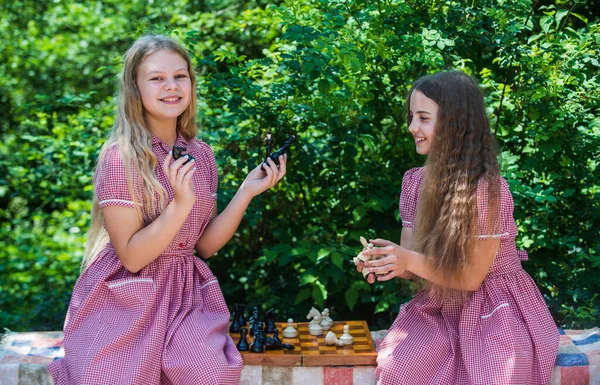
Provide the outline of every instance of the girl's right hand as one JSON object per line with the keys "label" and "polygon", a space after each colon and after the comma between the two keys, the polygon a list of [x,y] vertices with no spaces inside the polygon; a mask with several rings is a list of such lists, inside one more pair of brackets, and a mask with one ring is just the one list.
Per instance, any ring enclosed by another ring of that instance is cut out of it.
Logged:
{"label": "girl's right hand", "polygon": [[183,165],[189,158],[185,155],[175,161],[171,165],[170,163],[173,158],[170,151],[163,163],[163,170],[168,179],[168,181],[174,192],[174,201],[192,206],[197,198],[194,190],[192,177],[196,168],[194,159],[185,165]]}

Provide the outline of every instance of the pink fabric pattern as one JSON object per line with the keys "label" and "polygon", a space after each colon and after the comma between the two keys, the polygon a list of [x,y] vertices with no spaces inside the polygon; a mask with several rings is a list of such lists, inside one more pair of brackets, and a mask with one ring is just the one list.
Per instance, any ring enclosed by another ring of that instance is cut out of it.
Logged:
{"label": "pink fabric pattern", "polygon": [[[478,207],[480,228],[484,231],[478,238],[495,237],[500,238],[500,248],[487,276],[479,289],[470,293],[465,301],[461,301],[459,296],[445,300],[421,291],[410,301],[402,306],[398,315],[379,349],[377,373],[378,384],[548,384],[559,348],[559,334],[542,297],[533,280],[521,267],[521,260],[526,258],[526,253],[517,250],[515,243],[517,228],[513,218],[513,200],[506,181],[502,178],[501,204],[502,229],[496,234],[488,234],[485,230],[487,214],[487,190],[482,182],[478,187]],[[408,170],[403,179],[400,206],[403,227],[413,227],[424,171],[424,167]]]}
{"label": "pink fabric pattern", "polygon": [[[75,286],[64,326],[64,343],[65,357],[49,364],[49,370],[56,385],[91,384],[179,384],[235,384],[239,382],[243,361],[228,333],[229,313],[217,280],[207,265],[194,255],[194,246],[210,219],[218,186],[216,165],[213,153],[208,145],[198,140],[187,142],[179,134],[175,145],[187,147],[189,152],[196,160],[197,169],[193,178],[197,199],[190,215],[173,241],[159,257],[134,275],[122,266],[110,242],[92,264],[80,277]],[[129,192],[122,160],[115,146],[107,151],[101,174],[95,176],[95,190],[101,207],[112,205],[133,207],[133,200]],[[156,175],[172,201],[173,193],[161,165],[171,148],[154,136],[152,147],[159,160]],[[141,192],[140,179],[132,174],[134,193]]]}

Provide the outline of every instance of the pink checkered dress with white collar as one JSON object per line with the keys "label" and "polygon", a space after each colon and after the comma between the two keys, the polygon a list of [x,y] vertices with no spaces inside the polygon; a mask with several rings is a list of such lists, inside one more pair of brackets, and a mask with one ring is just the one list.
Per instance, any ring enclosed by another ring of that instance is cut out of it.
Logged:
{"label": "pink checkered dress with white collar", "polygon": [[[410,301],[402,306],[396,319],[379,349],[377,375],[379,384],[496,384],[547,384],[556,359],[559,343],[559,334],[542,297],[533,280],[521,267],[521,260],[527,259],[527,253],[517,250],[515,243],[517,227],[513,218],[513,200],[506,181],[502,178],[501,199],[501,215],[503,227],[498,234],[485,235],[478,238],[495,237],[500,238],[500,247],[488,274],[479,290],[469,293],[467,299],[462,302],[460,295],[443,300],[422,290]],[[413,228],[425,168],[416,168],[407,171],[403,179],[400,201],[400,211],[404,227]],[[478,187],[478,200],[479,226],[485,231],[487,220],[487,189],[482,181]]]}
{"label": "pink checkered dress with white collar", "polygon": [[[122,266],[110,242],[77,281],[66,318],[64,330],[65,357],[49,364],[49,371],[57,385],[90,384],[148,385],[153,384],[235,384],[239,382],[243,361],[228,333],[229,313],[217,280],[205,263],[194,255],[194,246],[208,223],[215,203],[218,183],[216,165],[213,153],[207,144],[198,140],[187,141],[179,134],[175,145],[187,147],[188,151],[196,160],[197,169],[193,177],[197,198],[191,213],[173,241],[159,257],[134,275]],[[123,164],[116,145],[109,149],[102,161],[102,173],[95,175],[95,191],[101,208],[111,205],[135,207],[128,188]],[[158,159],[157,177],[168,193],[170,202],[173,198],[173,193],[161,165],[171,148],[154,136],[152,148]],[[133,175],[132,181],[135,193],[141,192],[140,179]]]}

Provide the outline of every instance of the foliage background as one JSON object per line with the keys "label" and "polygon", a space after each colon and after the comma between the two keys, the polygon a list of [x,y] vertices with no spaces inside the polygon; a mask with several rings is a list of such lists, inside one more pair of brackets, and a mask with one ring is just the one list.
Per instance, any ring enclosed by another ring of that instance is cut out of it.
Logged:
{"label": "foliage background", "polygon": [[225,0],[154,2],[150,1],[1,1],[0,52],[0,325],[14,330],[61,330],[73,286],[79,273],[92,196],[91,178],[97,154],[113,121],[113,99],[121,56],[137,36],[150,32],[167,33],[183,42],[193,55],[199,77],[200,137],[214,148],[220,170],[220,208],[224,208],[248,170],[260,161],[265,133],[272,133],[280,145],[290,133],[296,135],[286,182],[253,201],[234,239],[209,262],[221,283],[227,302],[278,308],[282,317],[303,318],[310,306],[329,307],[334,319],[366,318],[372,329],[389,327],[401,303],[410,298],[410,285],[400,281],[368,286],[347,262],[360,249],[359,235],[399,240],[398,199],[403,171],[422,164],[406,131],[403,98],[414,79],[440,69],[460,68],[475,77],[484,89],[490,119],[502,151],[502,169],[513,193],[519,233],[518,244],[530,252],[530,260],[524,264],[542,292],[558,325],[581,328],[600,324],[599,159],[600,138],[599,87],[600,28],[598,18],[599,1],[452,0],[356,0],[246,1]]}

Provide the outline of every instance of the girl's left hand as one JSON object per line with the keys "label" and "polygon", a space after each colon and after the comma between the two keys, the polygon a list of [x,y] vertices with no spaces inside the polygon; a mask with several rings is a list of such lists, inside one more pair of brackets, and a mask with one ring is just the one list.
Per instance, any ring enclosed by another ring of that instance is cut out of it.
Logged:
{"label": "girl's left hand", "polygon": [[384,255],[384,257],[380,259],[375,259],[365,262],[365,267],[368,267],[370,272],[376,273],[377,280],[382,281],[386,281],[398,276],[399,276],[406,271],[408,266],[407,249],[390,241],[381,239],[376,239],[368,241],[377,247],[363,251],[363,255]]}
{"label": "girl's left hand", "polygon": [[[245,179],[240,188],[252,197],[256,196],[272,187],[286,175],[286,168],[287,154],[279,157],[279,166],[276,165],[274,161],[268,158],[266,163],[263,163],[251,171]],[[264,171],[260,169],[262,165]]]}

